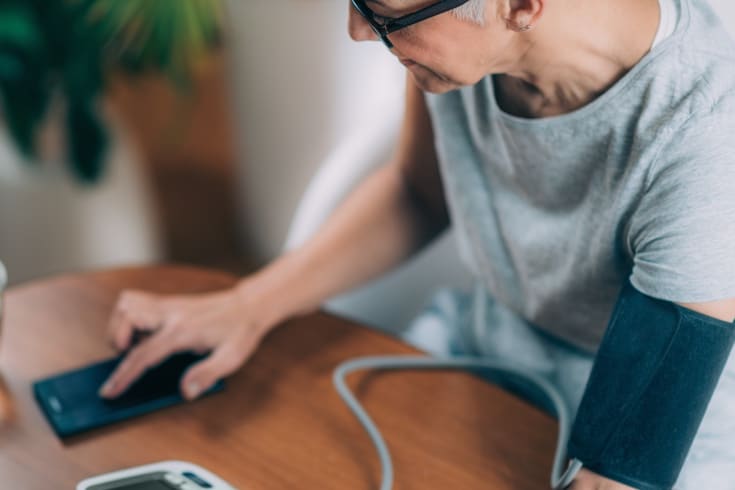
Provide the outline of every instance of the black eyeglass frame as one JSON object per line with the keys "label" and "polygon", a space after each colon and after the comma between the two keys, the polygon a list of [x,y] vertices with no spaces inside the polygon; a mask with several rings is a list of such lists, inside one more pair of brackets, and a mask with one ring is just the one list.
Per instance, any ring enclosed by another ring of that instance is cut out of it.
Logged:
{"label": "black eyeglass frame", "polygon": [[376,17],[386,18],[377,14],[367,6],[365,0],[351,0],[353,7],[367,20],[374,32],[378,35],[385,46],[389,49],[393,47],[392,42],[388,39],[388,35],[397,31],[448,11],[458,7],[468,2],[470,0],[441,0],[417,11],[397,18],[389,19],[385,23],[377,22]]}

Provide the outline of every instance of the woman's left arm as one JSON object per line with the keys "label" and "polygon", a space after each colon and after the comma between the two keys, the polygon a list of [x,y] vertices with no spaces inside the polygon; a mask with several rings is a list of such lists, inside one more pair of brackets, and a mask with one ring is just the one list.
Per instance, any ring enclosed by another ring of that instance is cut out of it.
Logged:
{"label": "woman's left arm", "polygon": [[[629,490],[634,488],[604,477],[586,469],[582,469],[568,490]],[[681,306],[726,322],[733,322],[735,319],[735,298],[724,300],[700,303],[679,303]]]}

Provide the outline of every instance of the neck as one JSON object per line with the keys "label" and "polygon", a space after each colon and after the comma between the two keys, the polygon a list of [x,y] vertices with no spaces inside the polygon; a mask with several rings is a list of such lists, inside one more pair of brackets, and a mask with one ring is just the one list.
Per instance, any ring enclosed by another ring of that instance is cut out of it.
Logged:
{"label": "neck", "polygon": [[521,43],[515,51],[515,65],[506,70],[503,85],[513,93],[523,94],[517,100],[522,101],[516,111],[532,118],[567,113],[587,104],[604,92],[629,71],[650,49],[658,29],[660,14],[659,0],[567,0],[559,2],[547,2],[544,14],[536,28],[526,35],[517,36]]}

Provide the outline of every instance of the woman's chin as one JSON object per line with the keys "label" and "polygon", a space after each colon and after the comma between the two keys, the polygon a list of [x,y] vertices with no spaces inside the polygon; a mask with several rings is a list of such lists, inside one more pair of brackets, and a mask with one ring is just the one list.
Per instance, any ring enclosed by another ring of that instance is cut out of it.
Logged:
{"label": "woman's chin", "polygon": [[415,64],[408,67],[407,68],[418,88],[425,92],[436,94],[443,94],[457,89],[461,87],[461,85],[440,76],[420,65]]}

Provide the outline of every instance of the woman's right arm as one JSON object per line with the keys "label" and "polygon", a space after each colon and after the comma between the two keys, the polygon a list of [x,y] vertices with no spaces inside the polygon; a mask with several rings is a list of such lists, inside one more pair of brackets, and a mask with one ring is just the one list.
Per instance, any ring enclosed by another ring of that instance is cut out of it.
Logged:
{"label": "woman's right arm", "polygon": [[[233,289],[204,295],[161,296],[137,291],[123,292],[110,320],[111,335],[118,350],[132,349],[101,391],[106,398],[118,396],[147,369],[159,363],[173,353],[186,350],[210,352],[209,356],[189,370],[182,380],[182,391],[187,398],[195,398],[217,381],[238,369],[250,356],[267,332],[288,318],[314,311],[328,298],[380,276],[412,255],[439,234],[449,224],[438,168],[429,116],[422,94],[409,79],[407,86],[406,111],[398,147],[392,159],[361,183],[312,238],[299,248],[282,256],[258,272],[241,280]],[[134,331],[150,331],[146,340],[131,348]]]}

